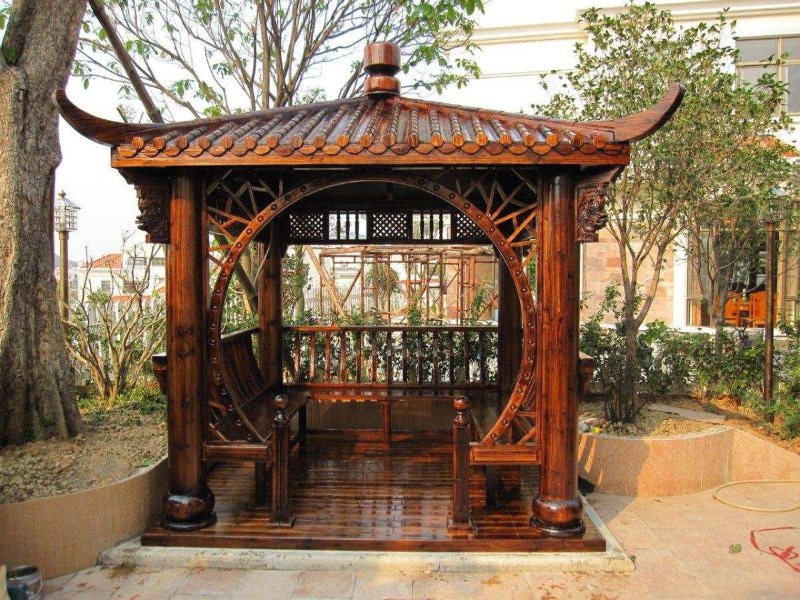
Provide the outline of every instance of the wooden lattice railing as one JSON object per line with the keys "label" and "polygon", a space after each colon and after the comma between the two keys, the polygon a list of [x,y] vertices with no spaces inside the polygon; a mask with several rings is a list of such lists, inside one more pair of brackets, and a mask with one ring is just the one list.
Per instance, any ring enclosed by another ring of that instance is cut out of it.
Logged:
{"label": "wooden lattice railing", "polygon": [[334,388],[341,386],[413,388],[468,389],[494,389],[497,384],[497,326],[452,326],[420,327],[394,326],[289,326],[283,328],[284,352],[284,364],[289,384],[310,384]]}

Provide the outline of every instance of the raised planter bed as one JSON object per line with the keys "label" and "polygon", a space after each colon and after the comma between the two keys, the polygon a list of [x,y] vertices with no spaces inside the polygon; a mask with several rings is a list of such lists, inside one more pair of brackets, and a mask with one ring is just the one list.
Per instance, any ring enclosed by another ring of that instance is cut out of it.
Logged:
{"label": "raised planter bed", "polygon": [[9,565],[34,564],[38,566],[44,578],[52,578],[95,565],[100,551],[141,533],[159,512],[162,498],[165,492],[167,469],[166,458],[156,464],[140,471],[128,478],[108,485],[63,495],[0,505],[0,563]]}
{"label": "raised planter bed", "polygon": [[800,456],[746,432],[725,426],[716,426],[701,431],[671,436],[655,437],[618,436],[605,434],[581,433],[579,439],[578,454],[580,476],[594,484],[596,492],[630,496],[669,496],[694,493],[713,488],[728,482],[746,479],[775,479],[800,478]]}

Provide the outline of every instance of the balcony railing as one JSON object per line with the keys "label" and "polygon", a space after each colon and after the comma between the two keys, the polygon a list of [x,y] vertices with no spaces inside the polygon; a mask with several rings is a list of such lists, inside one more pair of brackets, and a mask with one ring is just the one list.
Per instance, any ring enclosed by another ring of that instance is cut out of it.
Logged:
{"label": "balcony railing", "polygon": [[466,388],[491,389],[497,386],[497,326],[449,326],[427,327],[399,326],[288,326],[283,328],[285,378],[287,384],[310,384],[334,388],[357,385],[361,387],[434,388]]}

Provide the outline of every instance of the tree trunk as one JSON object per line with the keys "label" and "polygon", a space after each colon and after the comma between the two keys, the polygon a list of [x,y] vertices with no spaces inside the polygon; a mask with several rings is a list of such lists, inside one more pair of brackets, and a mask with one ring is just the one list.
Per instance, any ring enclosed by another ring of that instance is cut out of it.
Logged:
{"label": "tree trunk", "polygon": [[637,356],[639,325],[635,319],[625,319],[625,353],[623,370],[620,388],[620,392],[622,400],[620,409],[617,416],[620,421],[627,422],[632,422],[639,409],[638,386],[639,380],[639,360]]}
{"label": "tree trunk", "polygon": [[80,426],[56,292],[51,236],[54,169],[60,161],[57,112],[51,97],[54,91],[66,84],[87,0],[15,0],[2,46],[0,65],[0,178],[0,253],[5,263],[0,276],[0,446],[53,436],[65,437],[76,434]]}

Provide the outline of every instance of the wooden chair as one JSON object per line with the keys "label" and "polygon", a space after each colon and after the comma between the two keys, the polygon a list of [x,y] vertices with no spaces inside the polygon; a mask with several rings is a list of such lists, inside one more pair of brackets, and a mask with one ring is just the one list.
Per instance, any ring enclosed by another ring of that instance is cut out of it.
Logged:
{"label": "wooden chair", "polygon": [[750,322],[750,326],[755,327],[764,327],[766,319],[766,306],[767,298],[766,291],[761,291],[751,292],[749,302]]}
{"label": "wooden chair", "polygon": [[[517,419],[510,433],[517,440],[532,440],[529,444],[521,443],[496,444],[492,446],[480,446],[480,442],[496,422],[498,417],[497,407],[484,402],[470,403],[464,395],[454,399],[456,416],[453,422],[453,467],[454,473],[453,496],[453,517],[447,526],[452,535],[466,535],[472,527],[468,524],[469,505],[468,483],[463,482],[471,466],[483,466],[486,483],[485,491],[487,508],[495,505],[502,485],[497,467],[508,466],[539,465],[540,459],[539,445],[535,440],[535,413],[517,412],[523,419]],[[578,386],[580,395],[584,396],[593,377],[597,362],[593,357],[580,352]]]}

